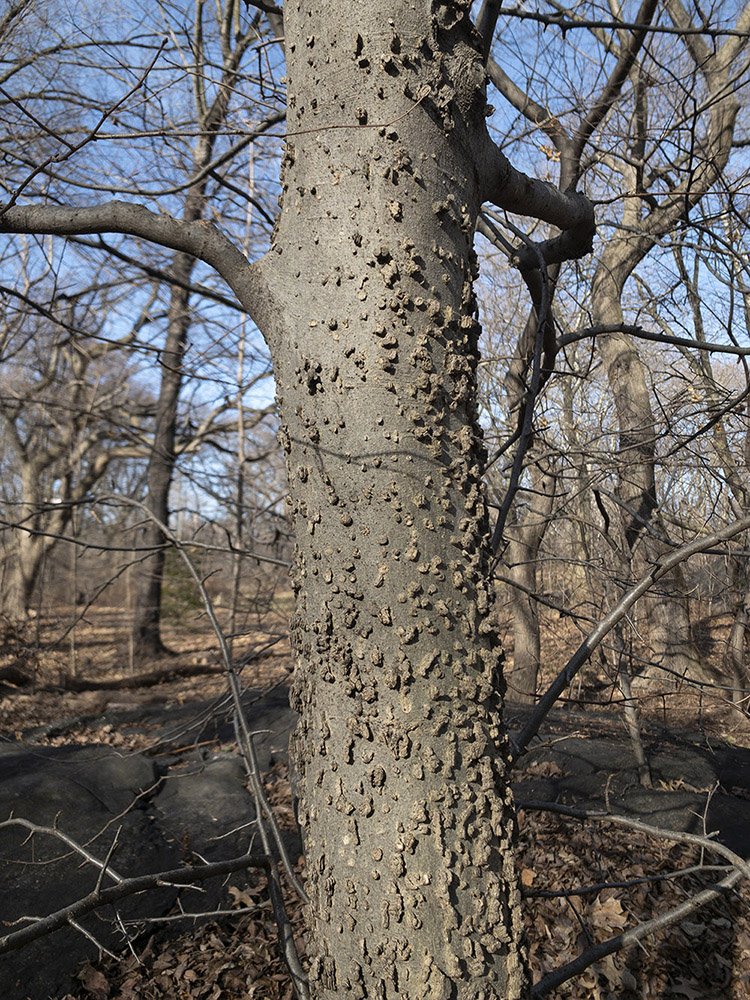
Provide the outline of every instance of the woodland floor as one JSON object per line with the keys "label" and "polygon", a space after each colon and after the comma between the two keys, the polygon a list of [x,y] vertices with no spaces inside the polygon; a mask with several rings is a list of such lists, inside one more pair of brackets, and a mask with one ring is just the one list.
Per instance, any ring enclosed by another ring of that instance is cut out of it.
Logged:
{"label": "woodland floor", "polygon": [[[74,628],[58,616],[33,624],[34,644],[9,644],[0,654],[0,740],[38,746],[96,745],[153,755],[163,752],[165,725],[170,724],[170,752],[193,751],[198,743],[217,751],[235,752],[229,734],[190,725],[224,697],[225,685],[214,643],[204,621],[165,630],[173,654],[153,663],[133,665],[123,614],[116,609],[89,610]],[[616,827],[520,809],[518,862],[523,886],[531,968],[535,978],[575,957],[581,950],[674,907],[716,879],[716,871],[677,872],[716,862],[693,846],[665,841]],[[180,929],[178,923],[137,935],[125,957],[88,962],[78,971],[74,1000],[246,1000],[291,1000],[292,994],[276,948],[276,932],[262,880],[249,883],[228,879],[228,907],[237,912]],[[721,838],[744,856],[750,856],[750,728],[747,717],[714,692],[683,689],[644,700],[643,737],[654,764],[654,793],[665,806],[658,816],[695,815],[695,831],[711,830],[712,809],[719,803]],[[603,960],[550,995],[565,1000],[640,998],[647,1000],[746,1000],[750,993],[750,891],[744,886],[641,945]],[[518,800],[545,798],[592,806],[601,794],[613,808],[657,823],[639,792],[620,707],[600,668],[592,668],[553,715],[533,753],[519,763],[515,777]],[[248,660],[242,677],[253,690],[281,692],[288,683],[290,665],[281,612],[275,620],[266,619],[235,644],[235,657]],[[544,627],[544,673],[549,681],[581,639],[571,623],[550,614]],[[281,826],[291,833],[294,825],[286,761],[282,752],[265,780]],[[304,951],[300,906],[289,891],[289,906]],[[34,682],[20,685],[1,670],[19,666]],[[519,726],[526,710],[509,705],[509,726]]]}

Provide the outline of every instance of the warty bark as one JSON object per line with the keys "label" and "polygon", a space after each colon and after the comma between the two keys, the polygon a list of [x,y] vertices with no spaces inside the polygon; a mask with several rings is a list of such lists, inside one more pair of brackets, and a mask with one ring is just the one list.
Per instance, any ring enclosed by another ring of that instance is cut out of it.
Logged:
{"label": "warty bark", "polygon": [[356,19],[340,0],[309,0],[284,7],[290,101],[283,209],[270,261],[275,320],[266,329],[275,365],[296,537],[294,643],[299,661],[293,699],[302,717],[294,742],[310,908],[311,991],[314,998],[519,998],[526,995],[518,889],[513,861],[514,818],[507,780],[497,695],[502,658],[493,620],[488,521],[481,479],[483,453],[475,403],[478,326],[472,289],[474,226],[481,200],[476,150],[482,155],[484,79],[478,40],[468,21],[468,5],[396,0],[358,8]]}

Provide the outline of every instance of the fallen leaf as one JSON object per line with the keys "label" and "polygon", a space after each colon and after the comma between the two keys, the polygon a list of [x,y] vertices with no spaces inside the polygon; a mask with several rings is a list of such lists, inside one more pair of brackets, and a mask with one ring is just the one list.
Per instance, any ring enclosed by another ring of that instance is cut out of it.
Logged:
{"label": "fallen leaf", "polygon": [[627,925],[627,917],[623,911],[621,901],[614,897],[602,899],[599,895],[592,904],[589,915],[591,923],[597,928],[607,931],[615,930],[621,930]]}
{"label": "fallen leaf", "polygon": [[87,993],[88,993],[97,1000],[107,1000],[110,994],[110,990],[109,983],[103,973],[89,964],[86,964],[78,974],[78,977]]}

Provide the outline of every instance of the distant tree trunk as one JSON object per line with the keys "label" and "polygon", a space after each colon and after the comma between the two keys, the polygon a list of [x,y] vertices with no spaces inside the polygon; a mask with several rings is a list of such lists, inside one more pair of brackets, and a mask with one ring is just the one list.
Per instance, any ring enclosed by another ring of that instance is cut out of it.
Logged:
{"label": "distant tree trunk", "polygon": [[[170,516],[169,497],[176,461],[175,441],[180,390],[182,385],[184,356],[191,322],[188,287],[196,259],[185,253],[176,253],[170,273],[175,282],[171,289],[165,345],[159,356],[161,377],[156,414],[153,447],[149,457],[146,481],[147,488],[146,507],[160,523],[167,524]],[[134,601],[134,655],[140,659],[163,654],[166,650],[161,638],[161,594],[166,552],[164,538],[156,521],[149,520],[144,526],[141,539],[142,546],[153,550],[140,564],[139,584]],[[192,222],[200,217],[203,205],[202,196],[189,205],[185,218]]]}
{"label": "distant tree trunk", "polygon": [[540,624],[536,597],[538,589],[538,558],[540,546],[548,526],[554,500],[555,478],[553,474],[545,474],[536,464],[532,469],[532,479],[528,506],[520,518],[516,515],[506,528],[508,543],[505,555],[510,579],[518,586],[509,586],[509,596],[513,622],[514,649],[513,668],[509,682],[510,698],[521,703],[533,703],[537,693],[541,651]]}
{"label": "distant tree trunk", "polygon": [[10,542],[5,556],[2,577],[3,593],[0,602],[0,613],[6,624],[14,627],[23,625],[28,619],[45,554],[56,544],[56,535],[63,532],[69,523],[71,507],[60,505],[53,518],[42,524],[35,512],[43,505],[39,494],[38,467],[31,461],[21,471],[22,491],[26,499],[21,508],[24,513],[20,520],[29,531],[16,526],[10,534]]}
{"label": "distant tree trunk", "polygon": [[750,635],[750,573],[748,573],[748,560],[746,556],[735,556],[734,579],[735,589],[739,591],[740,596],[737,602],[728,640],[725,658],[733,684],[733,700],[738,703],[742,701],[750,685],[750,678],[748,672],[748,639]]}
{"label": "distant tree trunk", "polygon": [[477,325],[472,285],[476,265],[471,243],[480,202],[474,128],[481,129],[483,72],[467,18],[458,3],[440,8],[429,0],[385,0],[359,6],[352,24],[342,0],[285,5],[285,33],[290,87],[284,205],[268,270],[275,307],[266,329],[274,360],[296,538],[294,581],[297,598],[292,634],[298,660],[293,702],[302,715],[293,743],[305,844],[312,996],[317,1000],[348,997],[411,1000],[519,998],[527,995],[520,947],[521,919],[512,855],[513,827],[503,756],[497,695],[502,658],[493,617],[488,518],[481,477],[484,458],[476,407]]}
{"label": "distant tree trunk", "polygon": [[[622,292],[633,270],[653,248],[659,238],[672,231],[720,178],[730,153],[739,106],[733,87],[733,62],[742,50],[742,42],[731,41],[712,52],[688,40],[695,64],[713,100],[707,102],[707,127],[701,141],[702,156],[695,171],[666,195],[649,196],[649,211],[644,215],[644,180],[635,163],[623,164],[621,170],[632,195],[624,201],[621,231],[607,243],[594,276],[591,297],[594,325],[618,326],[623,324]],[[631,337],[615,332],[597,337],[597,346],[604,362],[614,399],[619,429],[618,464],[619,494],[626,560],[639,556],[651,565],[666,548],[657,538],[666,534],[659,517],[655,464],[656,431],[646,372]],[[662,594],[647,602],[655,658],[676,677],[710,678],[692,639],[682,571],[674,571],[660,580]],[[645,146],[648,123],[647,74],[639,74],[636,82],[633,147],[640,156]],[[666,0],[670,15],[676,26],[690,28],[689,18],[678,0]],[[646,671],[646,679],[661,681],[660,672]]]}
{"label": "distant tree trunk", "polygon": [[[167,524],[169,517],[169,496],[176,463],[176,431],[179,400],[184,374],[184,358],[191,324],[189,288],[197,258],[179,250],[173,258],[170,275],[173,281],[170,294],[165,344],[159,360],[161,377],[156,416],[153,447],[148,463],[146,505],[157,521]],[[194,83],[198,114],[198,137],[193,152],[192,175],[195,179],[188,189],[182,219],[188,226],[203,218],[206,205],[207,168],[210,163],[218,133],[224,123],[243,54],[257,35],[255,21],[244,35],[235,36],[236,7],[232,4],[217,5],[217,12],[221,20],[224,39],[222,74],[211,101],[207,96],[208,78],[200,66],[196,66]],[[153,520],[144,526],[142,545],[154,550],[143,562],[134,608],[134,653],[141,659],[167,652],[161,637],[161,600],[165,558],[165,541],[157,523]],[[193,54],[199,63],[205,56],[204,52],[198,51]],[[198,5],[198,18],[202,17],[202,5]]]}
{"label": "distant tree trunk", "polygon": [[2,615],[8,625],[15,626],[24,623],[28,618],[41,563],[42,553],[38,557],[22,539],[9,553],[3,576],[4,592],[2,602]]}
{"label": "distant tree trunk", "polygon": [[[729,570],[734,598],[734,616],[724,658],[724,664],[732,689],[733,701],[740,703],[748,690],[747,642],[750,625],[750,564],[747,556],[741,552],[731,557]],[[747,474],[750,469],[750,400],[745,405],[745,427],[743,446],[738,450],[735,441],[730,441],[724,419],[715,419],[712,431],[713,447],[736,511],[747,513],[750,508],[750,485]],[[690,353],[687,357],[696,381],[701,387],[710,412],[720,413],[725,401],[713,373],[710,356]],[[696,340],[706,342],[702,304],[698,288],[697,275],[698,263],[694,265],[694,278],[689,274],[681,251],[676,251],[675,256],[680,276],[687,291],[693,314]],[[750,291],[740,277],[736,277],[743,295],[746,329],[750,331]],[[740,549],[747,549],[747,539],[739,541]],[[746,379],[750,372],[745,365]],[[726,684],[727,675],[720,679]]]}

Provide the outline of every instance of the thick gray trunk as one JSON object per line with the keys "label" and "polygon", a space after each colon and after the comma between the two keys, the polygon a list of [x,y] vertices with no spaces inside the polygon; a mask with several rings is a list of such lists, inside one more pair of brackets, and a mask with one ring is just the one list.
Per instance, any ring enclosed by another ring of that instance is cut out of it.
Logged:
{"label": "thick gray trunk", "polygon": [[284,6],[290,93],[284,207],[272,255],[286,279],[274,284],[275,319],[266,333],[272,345],[289,475],[290,507],[296,530],[294,644],[298,660],[293,698],[302,718],[293,745],[305,842],[312,995],[317,1000],[348,997],[411,1000],[518,998],[526,995],[519,900],[513,861],[514,818],[507,783],[497,695],[502,658],[492,615],[488,521],[481,479],[483,453],[475,403],[478,324],[474,315],[472,241],[479,198],[468,123],[483,111],[481,65],[466,19],[453,21],[457,10],[422,0],[392,0],[353,7],[342,0],[309,0]]}

